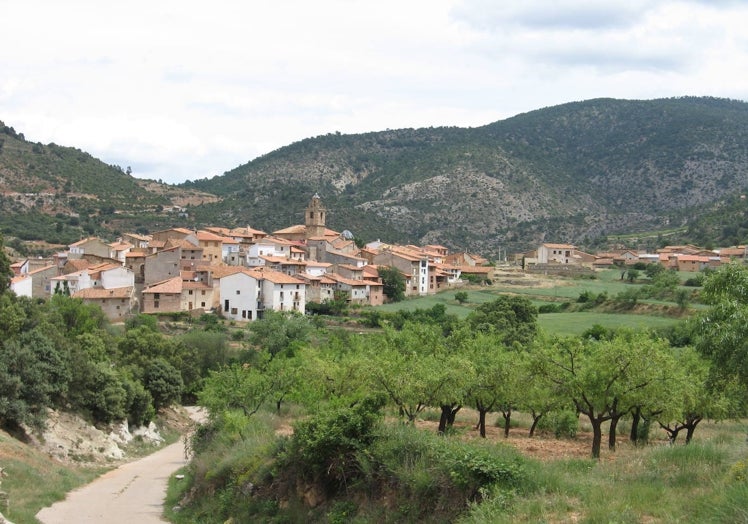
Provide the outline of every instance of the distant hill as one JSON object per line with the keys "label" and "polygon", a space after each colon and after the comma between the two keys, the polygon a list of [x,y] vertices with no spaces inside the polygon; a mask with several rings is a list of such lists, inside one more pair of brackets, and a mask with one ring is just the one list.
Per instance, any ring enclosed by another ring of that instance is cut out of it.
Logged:
{"label": "distant hill", "polygon": [[147,230],[159,225],[168,226],[178,217],[165,214],[164,210],[174,206],[215,200],[215,197],[154,182],[135,179],[129,173],[129,168],[108,165],[76,148],[30,142],[20,133],[0,121],[0,229],[5,235],[27,240],[43,240],[53,244],[67,244],[94,233],[107,237],[115,235],[119,229],[138,229]]}
{"label": "distant hill", "polygon": [[[293,143],[231,170],[221,176],[170,186],[136,180],[117,166],[108,166],[76,149],[30,143],[4,125],[0,134],[0,189],[4,192],[0,224],[5,232],[19,227],[20,217],[52,216],[53,234],[62,225],[62,235],[77,219],[78,226],[112,231],[131,229],[143,232],[176,225],[247,225],[270,232],[303,221],[303,211],[313,193],[319,193],[328,211],[328,227],[351,230],[360,239],[439,244],[494,256],[501,251],[524,250],[542,241],[572,242],[582,246],[603,245],[607,239],[637,231],[670,231],[668,240],[697,239],[715,244],[748,242],[748,210],[740,195],[748,189],[748,103],[724,99],[687,97],[645,101],[598,99],[541,109],[476,128],[401,129],[352,135],[329,134]],[[52,204],[37,195],[35,204],[17,193],[52,191],[56,196]],[[189,205],[188,219],[163,211],[173,205]],[[647,242],[662,241],[655,234]]]}
{"label": "distant hill", "polygon": [[500,248],[523,249],[544,240],[591,244],[602,236],[683,225],[717,203],[737,195],[748,187],[748,103],[714,98],[679,98],[647,101],[599,99],[542,109],[477,128],[405,129],[354,135],[330,134],[297,142],[211,179],[197,181],[183,185],[223,196],[223,201],[193,210],[204,220],[245,222],[269,230],[299,221],[310,195],[317,191],[330,210],[328,221],[333,228],[347,228],[366,240],[376,237],[441,244],[493,254]]}

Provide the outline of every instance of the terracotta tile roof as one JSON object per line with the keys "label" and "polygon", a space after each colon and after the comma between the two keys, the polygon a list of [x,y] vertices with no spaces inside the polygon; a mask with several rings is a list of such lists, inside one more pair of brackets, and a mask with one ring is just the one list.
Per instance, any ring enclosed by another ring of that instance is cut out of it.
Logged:
{"label": "terracotta tile roof", "polygon": [[14,284],[18,283],[30,278],[28,275],[18,275],[20,276],[15,276],[11,278],[11,283]]}
{"label": "terracotta tile roof", "polygon": [[152,238],[151,237],[150,235],[142,235],[134,233],[126,233],[126,235],[133,239],[141,241],[148,241]]}
{"label": "terracotta tile roof", "polygon": [[173,278],[153,284],[153,285],[143,290],[143,293],[155,293],[174,294],[181,293],[182,288],[183,284],[181,277],[173,277]]}
{"label": "terracotta tile roof", "polygon": [[199,230],[196,236],[199,241],[217,241],[221,242],[225,240],[225,237],[206,230]]}
{"label": "terracotta tile roof", "polygon": [[76,247],[81,246],[89,242],[95,240],[99,240],[95,237],[87,237],[69,245],[69,247]]}
{"label": "terracotta tile roof", "polygon": [[123,299],[130,298],[133,293],[133,287],[123,287],[119,288],[106,289],[98,288],[89,288],[78,291],[72,295],[74,298],[89,299]]}
{"label": "terracotta tile roof", "polygon": [[256,269],[251,271],[256,278],[267,280],[276,284],[304,284],[303,280],[285,274],[285,273],[263,268],[261,269]]}
{"label": "terracotta tile roof", "polygon": [[677,255],[677,260],[680,262],[709,262],[710,257],[706,256],[692,255],[687,255]]}
{"label": "terracotta tile roof", "polygon": [[43,272],[53,269],[57,269],[55,265],[48,265],[41,268],[36,269],[32,271],[29,271],[28,275],[32,275]]}
{"label": "terracotta tile roof", "polygon": [[230,235],[236,237],[252,237],[260,235],[267,235],[264,231],[251,228],[252,227],[246,226],[248,227],[242,227],[231,229],[229,232]]}
{"label": "terracotta tile roof", "polygon": [[79,271],[87,268],[91,266],[91,264],[88,260],[84,259],[69,259],[66,264],[66,266],[70,266],[74,268]]}
{"label": "terracotta tile roof", "polygon": [[128,242],[116,242],[108,245],[116,251],[122,251],[133,248],[135,246],[134,245]]}
{"label": "terracotta tile roof", "polygon": [[127,258],[144,258],[148,255],[147,254],[142,252],[136,252],[130,251],[124,256]]}
{"label": "terracotta tile roof", "polygon": [[337,274],[332,273],[328,273],[326,276],[336,282],[356,287],[368,286],[373,282],[366,280],[360,280],[350,279]]}
{"label": "terracotta tile roof", "polygon": [[158,248],[162,248],[166,246],[166,242],[161,240],[149,240],[149,247]]}
{"label": "terracotta tile roof", "polygon": [[297,224],[278,230],[272,232],[273,235],[292,234],[304,234],[306,231],[306,226]]}
{"label": "terracotta tile roof", "polygon": [[167,241],[167,246],[172,247],[178,247],[184,250],[189,250],[194,251],[199,250],[203,250],[203,248],[197,245],[196,245],[185,239],[176,239],[172,238]]}
{"label": "terracotta tile roof", "polygon": [[123,267],[119,264],[109,263],[105,262],[95,265],[89,266],[88,269],[90,271],[107,271]]}
{"label": "terracotta tile roof", "polygon": [[745,255],[745,246],[741,247],[725,248],[719,250],[719,256],[737,256],[741,257]]}
{"label": "terracotta tile roof", "polygon": [[211,290],[214,289],[203,282],[187,281],[183,281],[182,285],[182,289],[194,289]]}
{"label": "terracotta tile roof", "polygon": [[306,261],[306,265],[309,269],[309,267],[316,268],[328,268],[332,266],[332,264],[330,263],[314,261]]}
{"label": "terracotta tile roof", "polygon": [[330,241],[331,245],[336,249],[342,249],[355,244],[352,240],[348,240],[341,238],[337,238],[335,239]]}
{"label": "terracotta tile roof", "polygon": [[214,279],[219,279],[236,273],[241,272],[247,268],[240,266],[218,265],[213,266],[207,265],[202,265],[197,267],[197,270],[200,271],[209,272]]}
{"label": "terracotta tile roof", "polygon": [[569,244],[567,244],[543,243],[545,244],[541,244],[547,248],[554,249],[576,249],[576,246]]}
{"label": "terracotta tile roof", "polygon": [[309,281],[321,281],[323,277],[322,275],[319,276],[310,274],[305,272],[300,272],[295,275],[294,276],[301,279]]}
{"label": "terracotta tile roof", "polygon": [[280,256],[262,255],[258,257],[269,262],[273,264],[287,265],[292,266],[306,266],[306,261],[288,258]]}
{"label": "terracotta tile roof", "polygon": [[223,245],[224,244],[236,244],[236,245],[240,244],[240,241],[230,237],[223,237],[221,241]]}

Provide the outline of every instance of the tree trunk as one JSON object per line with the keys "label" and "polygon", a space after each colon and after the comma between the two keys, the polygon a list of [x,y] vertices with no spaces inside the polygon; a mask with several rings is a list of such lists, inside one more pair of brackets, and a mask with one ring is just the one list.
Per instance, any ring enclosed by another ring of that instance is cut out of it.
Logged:
{"label": "tree trunk", "polygon": [[688,421],[690,422],[685,426],[687,430],[686,439],[686,445],[690,443],[693,437],[693,435],[697,426],[702,419],[699,417]]}
{"label": "tree trunk", "polygon": [[510,408],[505,411],[502,410],[502,416],[504,420],[504,437],[507,438],[509,437],[510,424],[512,411],[511,408]]}
{"label": "tree trunk", "polygon": [[601,428],[602,424],[602,420],[598,418],[589,417],[591,425],[593,430],[592,453],[592,457],[596,459],[600,459],[600,452],[602,436],[602,432]]}
{"label": "tree trunk", "polygon": [[533,410],[532,415],[533,421],[529,430],[529,436],[531,439],[534,435],[535,430],[540,420],[543,415],[543,413],[536,414]]}
{"label": "tree trunk", "polygon": [[450,406],[450,412],[447,419],[447,425],[448,427],[452,427],[454,423],[456,416],[456,415],[460,410],[462,406],[460,405],[456,405],[458,406],[453,406],[455,407]]}
{"label": "tree trunk", "polygon": [[451,410],[451,406],[447,405],[441,405],[441,414],[438,429],[438,434],[444,434],[446,430],[448,420]]}
{"label": "tree trunk", "polygon": [[486,415],[487,411],[483,409],[479,409],[479,419],[478,426],[480,433],[481,438],[486,438]]}
{"label": "tree trunk", "polygon": [[622,415],[618,415],[611,417],[610,421],[609,438],[608,444],[610,450],[614,451],[616,446],[616,435],[617,425]]}
{"label": "tree trunk", "polygon": [[641,409],[637,407],[634,410],[632,414],[632,419],[630,435],[630,441],[634,443],[634,444],[638,444],[639,437],[638,432],[639,424],[641,417]]}
{"label": "tree trunk", "polygon": [[668,440],[671,445],[675,444],[678,434],[684,426],[677,426],[671,429],[667,426],[659,425],[665,430],[668,435]]}

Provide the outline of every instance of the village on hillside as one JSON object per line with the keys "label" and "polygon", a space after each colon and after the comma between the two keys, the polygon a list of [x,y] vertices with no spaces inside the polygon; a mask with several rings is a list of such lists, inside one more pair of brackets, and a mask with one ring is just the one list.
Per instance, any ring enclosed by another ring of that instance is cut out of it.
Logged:
{"label": "village on hillside", "polygon": [[[11,289],[19,296],[43,298],[56,294],[65,294],[99,306],[110,320],[116,322],[138,313],[158,314],[184,312],[195,314],[218,312],[225,318],[237,321],[251,321],[262,317],[266,310],[306,312],[306,303],[342,299],[350,304],[379,305],[385,302],[380,268],[395,268],[405,281],[405,296],[428,295],[463,284],[466,279],[484,282],[492,278],[494,269],[484,257],[464,252],[452,253],[441,245],[405,246],[376,241],[359,248],[349,231],[337,232],[325,227],[326,211],[318,195],[314,195],[305,212],[305,223],[268,233],[247,226],[238,228],[210,227],[195,231],[183,228],[166,229],[149,235],[125,234],[112,244],[98,238],[87,238],[74,243],[50,258],[17,260],[12,265]],[[640,263],[658,263],[677,271],[697,271],[718,266],[735,258],[745,259],[746,246],[710,251],[693,246],[669,246],[651,254],[625,250],[592,255],[579,250],[574,245],[545,243],[532,252],[519,254],[514,259],[517,268],[527,272],[574,274],[592,272],[596,269]]]}

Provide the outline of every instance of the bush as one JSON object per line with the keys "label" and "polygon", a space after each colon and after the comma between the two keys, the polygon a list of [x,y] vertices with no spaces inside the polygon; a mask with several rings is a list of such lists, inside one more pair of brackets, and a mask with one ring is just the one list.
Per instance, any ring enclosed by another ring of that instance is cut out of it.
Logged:
{"label": "bush", "polygon": [[556,438],[575,438],[579,428],[579,419],[577,413],[570,411],[560,411],[556,412],[551,412],[542,417],[538,424],[538,429],[553,432]]}
{"label": "bush", "polygon": [[169,405],[179,400],[183,388],[183,384],[181,376],[178,370],[173,366],[163,359],[158,358],[153,360],[145,371],[144,384],[146,388],[153,398],[153,405],[156,410]]}
{"label": "bush", "polygon": [[311,474],[312,480],[324,483],[326,487],[335,489],[343,486],[359,476],[356,454],[368,448],[374,439],[374,428],[381,418],[386,399],[380,396],[366,398],[351,407],[340,408],[320,413],[313,417],[296,423],[289,451],[285,459],[287,466],[297,468],[298,473]]}

